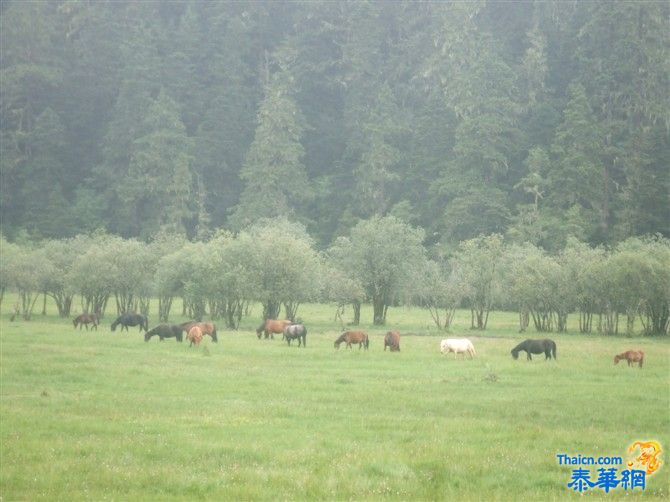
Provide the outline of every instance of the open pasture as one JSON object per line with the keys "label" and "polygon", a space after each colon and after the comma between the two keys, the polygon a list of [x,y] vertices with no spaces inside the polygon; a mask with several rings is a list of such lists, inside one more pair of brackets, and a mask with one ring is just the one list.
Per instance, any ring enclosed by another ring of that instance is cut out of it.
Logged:
{"label": "open pasture", "polygon": [[[544,338],[544,333],[516,334],[514,314],[493,313],[486,333],[466,330],[469,313],[460,313],[450,336],[471,338],[478,352],[474,360],[439,355],[441,333],[430,327],[428,314],[417,309],[391,309],[387,327],[360,326],[370,333],[370,351],[332,347],[340,331],[330,306],[304,305],[297,314],[309,328],[306,348],[256,337],[257,316],[246,320],[239,332],[226,331],[220,324],[218,345],[206,337],[198,350],[170,339],[145,343],[140,331],[110,332],[110,314],[96,331],[74,331],[71,320],[36,316],[32,322],[12,322],[3,314],[0,326],[1,358],[1,448],[0,496],[2,500],[275,499],[513,499],[548,500],[570,495],[571,466],[557,465],[556,454],[626,456],[625,448],[635,440],[657,439],[664,446],[663,465],[637,496],[665,499],[668,495],[670,347],[666,339],[583,336],[572,333],[547,335],[557,342],[557,361],[545,361],[542,355],[527,363],[524,353],[514,362],[509,350],[524,338]],[[643,370],[613,364],[613,355],[629,348],[640,348],[647,353]],[[383,352],[383,335],[390,327],[401,331],[401,352]],[[593,490],[586,495],[618,499],[631,492]]]}

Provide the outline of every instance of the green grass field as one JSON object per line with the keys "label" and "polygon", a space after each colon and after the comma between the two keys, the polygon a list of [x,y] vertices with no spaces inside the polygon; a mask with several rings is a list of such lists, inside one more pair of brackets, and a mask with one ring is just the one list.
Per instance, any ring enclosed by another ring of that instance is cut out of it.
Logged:
{"label": "green grass field", "polygon": [[[571,478],[572,466],[558,465],[556,454],[628,457],[625,448],[635,440],[657,439],[664,447],[662,468],[648,479],[645,491],[589,489],[586,496],[608,499],[639,497],[668,499],[670,478],[670,342],[666,339],[584,336],[573,333],[550,335],[558,344],[558,361],[511,359],[509,351],[519,340],[543,334],[517,334],[515,314],[492,313],[486,333],[469,331],[469,312],[459,312],[451,336],[466,336],[474,342],[478,356],[472,361],[440,356],[439,341],[446,335],[431,328],[429,314],[419,309],[390,308],[387,327],[404,332],[400,353],[383,352],[383,329],[362,325],[372,335],[369,352],[332,348],[340,326],[332,320],[334,307],[305,304],[298,313],[309,328],[306,350],[276,340],[257,340],[253,328],[261,316],[258,306],[239,332],[220,331],[218,345],[207,338],[198,350],[172,341],[145,343],[137,330],[111,332],[109,313],[97,332],[74,331],[70,321],[51,316],[10,323],[5,311],[0,322],[1,361],[0,424],[1,453],[0,500],[155,500],[400,499],[548,500],[579,496],[566,486]],[[640,347],[648,354],[643,370],[613,364],[614,353]],[[598,467],[590,467],[594,481]],[[364,321],[372,316],[364,309]]]}

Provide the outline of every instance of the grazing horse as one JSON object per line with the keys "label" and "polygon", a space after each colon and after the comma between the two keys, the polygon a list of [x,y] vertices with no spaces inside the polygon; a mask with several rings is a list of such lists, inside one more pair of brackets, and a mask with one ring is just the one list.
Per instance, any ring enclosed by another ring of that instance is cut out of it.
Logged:
{"label": "grazing horse", "polygon": [[292,321],[288,320],[279,320],[267,319],[255,330],[259,339],[261,338],[261,334],[264,334],[265,339],[270,338],[274,339],[274,333],[278,334],[283,333],[285,327],[292,324]]}
{"label": "grazing horse", "polygon": [[644,352],[640,350],[630,350],[617,355],[614,358],[614,365],[618,364],[619,361],[623,359],[627,360],[628,366],[630,366],[635,363],[639,363],[639,368],[642,368],[644,360]]}
{"label": "grazing horse", "polygon": [[91,329],[97,329],[99,323],[99,319],[97,314],[82,314],[73,319],[73,323],[75,330],[79,326],[80,331],[83,324],[86,328],[88,331],[88,324],[92,323],[93,325]]}
{"label": "grazing horse", "polygon": [[189,347],[195,346],[198,347],[202,340],[203,336],[203,332],[201,328],[196,324],[190,328],[187,335],[187,339],[190,343]]}
{"label": "grazing horse", "polygon": [[140,314],[132,313],[125,313],[118,317],[111,325],[111,330],[114,331],[119,324],[122,326],[121,331],[125,328],[127,332],[129,326],[139,326],[139,331],[148,331],[148,320],[146,316]]}
{"label": "grazing horse", "polygon": [[286,339],[289,347],[293,339],[298,339],[299,347],[301,346],[301,341],[303,347],[306,347],[306,340],[307,330],[303,324],[292,324],[285,327],[283,331],[284,338]]}
{"label": "grazing horse", "polygon": [[218,343],[218,338],[216,329],[216,325],[214,323],[206,322],[188,321],[179,325],[184,332],[188,333],[192,327],[197,325],[202,331],[204,335],[209,335],[212,339],[213,342]]}
{"label": "grazing horse", "polygon": [[384,351],[386,351],[386,348],[389,347],[391,352],[396,351],[400,351],[400,335],[398,331],[390,331],[385,334],[384,340]]}
{"label": "grazing horse", "polygon": [[442,339],[440,346],[441,353],[445,355],[453,351],[456,359],[458,353],[463,353],[465,358],[466,352],[472,360],[476,354],[474,347],[471,341],[467,339]]}
{"label": "grazing horse", "polygon": [[157,335],[162,343],[164,338],[170,338],[174,337],[178,342],[182,342],[183,338],[182,331],[183,331],[180,325],[159,324],[159,325],[146,332],[144,336],[145,342],[149,341],[151,337]]}
{"label": "grazing horse", "polygon": [[334,347],[338,349],[341,343],[346,343],[346,348],[352,348],[352,344],[359,343],[359,351],[363,346],[367,351],[369,347],[369,339],[367,333],[360,331],[347,331],[342,333],[334,343]]}
{"label": "grazing horse", "polygon": [[527,355],[527,360],[532,360],[531,354],[545,354],[545,360],[553,358],[556,359],[556,343],[550,339],[540,339],[536,340],[532,339],[527,339],[519,344],[510,351],[514,359],[518,359],[518,353],[521,351],[526,351]]}

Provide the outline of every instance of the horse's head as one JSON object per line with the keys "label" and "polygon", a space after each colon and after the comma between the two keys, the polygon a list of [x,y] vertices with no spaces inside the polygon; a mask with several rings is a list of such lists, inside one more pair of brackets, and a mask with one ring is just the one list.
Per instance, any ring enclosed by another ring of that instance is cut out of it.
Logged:
{"label": "horse's head", "polygon": [[150,332],[146,332],[144,336],[144,341],[147,342],[149,341],[152,335],[151,336]]}
{"label": "horse's head", "polygon": [[265,329],[265,322],[261,324],[256,330],[257,335],[260,340],[261,335]]}
{"label": "horse's head", "polygon": [[514,360],[518,359],[518,351],[514,349],[512,349],[511,354]]}
{"label": "horse's head", "polygon": [[620,355],[615,355],[614,360],[614,365],[617,365],[620,360],[624,358]]}

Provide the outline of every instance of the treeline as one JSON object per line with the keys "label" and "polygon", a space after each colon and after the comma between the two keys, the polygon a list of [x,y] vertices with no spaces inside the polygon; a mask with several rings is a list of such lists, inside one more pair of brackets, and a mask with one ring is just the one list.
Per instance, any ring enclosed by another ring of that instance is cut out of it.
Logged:
{"label": "treeline", "polygon": [[593,245],[614,244],[634,235],[670,234],[670,152],[668,102],[669,2],[551,1],[358,2],[56,1],[3,1],[0,5],[0,142],[0,211],[5,235],[13,239],[23,231],[38,238],[74,237],[101,228],[110,233],[147,242],[163,231],[193,238],[211,238],[221,227],[239,231],[262,217],[284,216],[304,223],[321,250],[369,217],[391,215],[426,229],[427,244],[457,242],[494,233],[558,253],[572,236]]}
{"label": "treeline", "polygon": [[[374,324],[383,325],[389,308],[400,305],[417,305],[427,308],[437,328],[449,329],[457,308],[469,308],[472,328],[485,330],[490,312],[495,309],[518,311],[520,332],[531,326],[538,332],[567,331],[568,315],[578,315],[580,333],[627,334],[667,335],[670,317],[670,241],[663,238],[630,238],[610,250],[570,240],[562,251],[553,255],[532,244],[506,244],[498,233],[463,241],[451,255],[442,257],[436,249],[426,251],[423,232],[391,216],[362,221],[325,251],[317,251],[304,226],[281,219],[265,221],[236,234],[221,232],[205,242],[190,242],[178,235],[163,234],[149,243],[101,233],[23,245],[1,241],[0,306],[6,289],[16,291],[20,300],[14,309],[29,320],[39,298],[52,297],[63,318],[75,311],[96,313],[137,311],[148,314],[151,301],[158,301],[159,321],[169,321],[174,298],[183,298],[183,317],[221,319],[228,327],[235,330],[253,302],[262,304],[264,318],[295,318],[301,302],[325,302],[336,305],[335,316],[342,322],[360,323],[361,303],[372,304]],[[352,314],[343,317],[348,306]]]}

